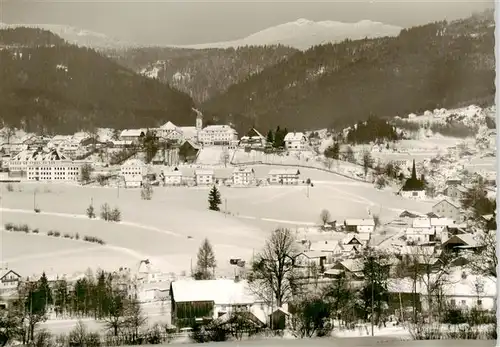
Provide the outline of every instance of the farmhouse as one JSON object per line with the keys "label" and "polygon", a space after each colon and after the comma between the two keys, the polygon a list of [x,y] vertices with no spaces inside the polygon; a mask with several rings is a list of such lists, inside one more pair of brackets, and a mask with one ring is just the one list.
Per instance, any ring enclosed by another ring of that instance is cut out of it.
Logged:
{"label": "farmhouse", "polygon": [[6,267],[2,268],[4,269],[0,269],[0,294],[6,292],[17,289],[21,279],[21,277],[19,274],[12,270],[10,270]]}
{"label": "farmhouse", "polygon": [[307,139],[303,132],[289,132],[284,136],[285,148],[288,150],[304,150],[306,146],[307,142]]}
{"label": "farmhouse", "polygon": [[197,169],[199,170],[195,170],[195,179],[196,185],[200,185],[200,186],[213,184],[214,180],[214,171],[212,170],[203,170]]}
{"label": "farmhouse", "polygon": [[432,207],[432,212],[439,216],[451,219],[457,223],[464,221],[464,216],[459,205],[446,199],[439,202]]}
{"label": "farmhouse", "polygon": [[362,274],[363,266],[361,259],[345,259],[347,260],[338,261],[332,268],[325,271],[324,275],[328,277],[335,278],[340,276],[345,275],[347,279],[354,281],[359,281],[363,279],[363,272]]}
{"label": "farmhouse", "polygon": [[307,251],[299,254],[296,256],[294,266],[305,271],[308,277],[312,275],[311,267],[315,267],[322,273],[327,262],[329,255],[328,253],[320,251]]}
{"label": "farmhouse", "polygon": [[347,232],[362,233],[371,233],[374,231],[375,227],[375,223],[373,219],[346,219],[344,222],[345,229]]}
{"label": "farmhouse", "polygon": [[178,156],[180,161],[185,162],[193,162],[195,161],[200,149],[199,146],[190,140],[185,140],[180,146],[178,152]]}
{"label": "farmhouse", "polygon": [[228,125],[211,125],[204,128],[199,132],[198,136],[198,140],[201,144],[206,145],[234,145],[234,142],[237,141],[237,132],[232,128]]}
{"label": "farmhouse", "polygon": [[268,174],[268,182],[272,184],[295,185],[299,184],[299,179],[300,171],[297,169],[271,169]]}
{"label": "farmhouse", "polygon": [[120,176],[124,178],[125,183],[125,187],[130,188],[136,188],[141,186],[144,178],[147,174],[147,167],[142,161],[135,159],[130,159],[121,165],[120,170]]}
{"label": "farmhouse", "polygon": [[233,184],[237,186],[246,186],[251,185],[255,183],[255,173],[253,169],[254,168],[248,168],[238,167],[233,170],[232,176]]}
{"label": "farmhouse", "polygon": [[146,135],[147,129],[126,129],[121,132],[120,136],[120,140],[125,141],[131,141],[134,143],[138,143],[142,137],[143,138]]}
{"label": "farmhouse", "polygon": [[178,328],[193,326],[195,322],[210,321],[216,319],[221,316],[232,312],[249,311],[255,314],[259,311],[262,313],[256,316],[262,316],[264,303],[252,294],[246,281],[239,281],[224,279],[216,280],[181,280],[172,282],[170,287],[171,309],[171,322]]}
{"label": "farmhouse", "polygon": [[417,179],[415,165],[415,161],[413,160],[412,172],[411,177],[407,179],[400,191],[401,196],[406,198],[419,199],[426,199],[425,183],[423,179]]}
{"label": "farmhouse", "polygon": [[478,243],[472,234],[464,233],[466,234],[459,234],[453,235],[443,242],[441,247],[445,250],[452,250],[456,251],[465,250],[469,250],[477,248],[479,246]]}

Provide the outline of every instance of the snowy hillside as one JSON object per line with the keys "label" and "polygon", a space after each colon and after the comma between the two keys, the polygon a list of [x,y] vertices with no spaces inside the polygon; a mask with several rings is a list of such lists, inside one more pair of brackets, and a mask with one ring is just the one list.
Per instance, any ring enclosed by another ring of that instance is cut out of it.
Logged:
{"label": "snowy hillside", "polygon": [[239,47],[249,45],[268,45],[281,44],[299,49],[304,50],[316,45],[332,42],[334,43],[348,39],[357,40],[355,39],[371,38],[387,36],[397,36],[400,32],[402,28],[378,22],[367,20],[360,21],[356,23],[346,23],[334,21],[322,21],[316,22],[301,18],[296,21],[286,23],[272,27],[263,30],[241,39],[233,41],[219,42],[186,46],[183,48],[218,48]]}
{"label": "snowy hillside", "polygon": [[[471,106],[461,108],[448,110],[443,108],[432,111],[426,111],[422,114],[418,115],[414,114],[410,114],[404,120],[409,122],[423,125],[459,123],[469,127],[477,127],[486,124],[486,119],[488,118],[495,119],[495,114],[496,110],[495,106],[484,108],[474,105],[469,105]],[[399,120],[399,117],[395,118]]]}
{"label": "snowy hillside", "polygon": [[111,38],[103,34],[66,25],[48,24],[8,24],[0,22],[0,29],[21,27],[38,28],[50,31],[59,36],[68,42],[79,46],[90,47],[97,49],[118,49],[120,48],[136,46],[136,44],[119,40],[117,39]]}

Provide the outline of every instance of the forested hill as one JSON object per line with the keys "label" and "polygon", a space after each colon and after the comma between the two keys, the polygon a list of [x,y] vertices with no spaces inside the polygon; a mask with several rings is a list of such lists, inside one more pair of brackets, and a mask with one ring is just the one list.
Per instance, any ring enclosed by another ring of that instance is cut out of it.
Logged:
{"label": "forested hill", "polygon": [[0,82],[0,106],[1,118],[6,124],[24,128],[29,131],[68,133],[97,126],[121,128],[130,127],[144,127],[162,124],[169,120],[179,125],[193,124],[195,117],[192,113],[193,101],[189,96],[158,81],[141,76],[91,49],[69,45],[52,33],[39,29],[17,28],[15,29],[0,30]]}
{"label": "forested hill", "polygon": [[191,49],[160,47],[134,48],[123,50],[108,51],[109,55],[125,66],[150,77],[158,79],[188,94],[197,102],[202,102],[221,93],[225,92],[230,85],[243,81],[248,77],[261,71],[265,68],[284,60],[299,50],[280,45],[272,46],[256,46],[221,49]]}
{"label": "forested hill", "polygon": [[397,37],[353,41],[317,46],[305,52],[296,53],[287,60],[270,67],[240,83],[230,87],[226,93],[208,100],[201,106],[206,114],[222,122],[233,122],[241,132],[253,125],[264,132],[279,125],[290,129],[311,129],[350,124],[372,116],[386,118],[443,107],[450,108],[468,104],[484,104],[493,102],[495,93],[494,32],[493,12],[487,12],[462,20],[449,23],[439,22],[405,30]]}

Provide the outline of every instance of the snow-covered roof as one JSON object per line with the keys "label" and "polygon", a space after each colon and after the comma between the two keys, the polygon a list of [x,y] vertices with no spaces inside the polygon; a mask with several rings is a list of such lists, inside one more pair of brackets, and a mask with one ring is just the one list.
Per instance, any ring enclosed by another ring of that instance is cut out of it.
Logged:
{"label": "snow-covered roof", "polygon": [[256,297],[251,292],[246,281],[235,282],[234,280],[222,279],[216,280],[182,280],[172,282],[172,292],[171,294],[175,302],[186,302],[211,301],[219,305],[252,304],[256,302]]}
{"label": "snow-covered roof", "polygon": [[299,175],[300,173],[301,172],[297,169],[271,169],[268,174],[271,175]]}
{"label": "snow-covered roof", "polygon": [[44,162],[49,161],[63,161],[70,160],[56,149],[53,149],[49,151],[37,150],[29,150],[23,151],[14,156],[11,160],[14,161]]}
{"label": "snow-covered roof", "polygon": [[411,235],[433,235],[434,233],[434,229],[430,228],[418,228],[408,227],[410,228],[406,228],[405,233]]}
{"label": "snow-covered roof", "polygon": [[197,130],[196,127],[192,126],[186,126],[184,127],[179,127],[178,129],[186,139],[194,138],[197,134]]}
{"label": "snow-covered roof", "polygon": [[449,199],[444,199],[440,201],[433,206],[434,207],[443,203],[447,203],[453,206],[453,207],[460,208],[460,206],[455,202]]}
{"label": "snow-covered roof", "polygon": [[195,176],[202,175],[214,175],[214,171],[209,169],[199,169],[195,170]]}
{"label": "snow-covered roof", "polygon": [[182,176],[182,172],[179,170],[177,171],[163,171],[162,173],[165,177]]}
{"label": "snow-covered roof", "polygon": [[347,259],[345,260],[340,262],[339,264],[340,264],[347,269],[352,272],[359,272],[363,270],[363,264],[361,260],[359,259]]}
{"label": "snow-covered roof", "polygon": [[145,163],[140,160],[136,159],[129,159],[120,166],[125,167],[135,167],[139,166],[141,167],[145,166]]}
{"label": "snow-covered roof", "polygon": [[430,222],[431,226],[441,227],[448,226],[455,224],[453,220],[449,218],[430,218]]}
{"label": "snow-covered roof", "polygon": [[300,132],[290,132],[286,134],[284,138],[284,141],[300,141],[305,140],[305,136],[304,133]]}
{"label": "snow-covered roof", "polygon": [[329,256],[328,252],[320,251],[316,251],[312,250],[310,251],[306,251],[301,253],[301,254],[310,259],[315,259],[323,257],[327,257]]}
{"label": "snow-covered roof", "polygon": [[231,127],[228,125],[210,125],[204,128],[203,127],[203,131],[208,132],[217,132],[224,131],[234,133],[236,133],[236,130],[235,130]]}
{"label": "snow-covered roof", "polygon": [[169,120],[168,122],[161,126],[160,129],[167,130],[177,130],[177,126],[171,122]]}
{"label": "snow-covered roof", "polygon": [[375,226],[375,223],[373,219],[345,219],[345,225],[352,226]]}
{"label": "snow-covered roof", "polygon": [[431,226],[431,222],[429,218],[417,218],[412,220],[412,227],[415,228],[430,228]]}
{"label": "snow-covered roof", "polygon": [[146,133],[146,129],[126,129],[122,131],[120,135],[122,137],[140,137],[141,135]]}
{"label": "snow-covered roof", "polygon": [[338,241],[335,241],[332,240],[328,241],[320,241],[312,243],[311,242],[310,249],[312,251],[332,252],[338,247]]}
{"label": "snow-covered roof", "polygon": [[254,172],[253,168],[243,167],[238,167],[233,170],[233,173],[240,173],[238,172],[245,173],[250,173]]}

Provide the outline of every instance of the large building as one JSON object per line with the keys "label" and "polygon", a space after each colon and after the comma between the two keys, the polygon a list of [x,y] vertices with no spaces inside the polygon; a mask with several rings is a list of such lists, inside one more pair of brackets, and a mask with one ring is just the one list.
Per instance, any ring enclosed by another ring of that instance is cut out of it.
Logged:
{"label": "large building", "polygon": [[198,140],[201,144],[206,145],[227,145],[225,146],[234,145],[238,139],[236,130],[235,130],[228,125],[211,125],[204,128],[199,132],[198,136]]}
{"label": "large building", "polygon": [[141,186],[145,176],[147,175],[148,169],[146,165],[142,161],[135,159],[128,159],[120,168],[120,176],[124,179],[125,187],[130,188],[136,188]]}
{"label": "large building", "polygon": [[289,150],[304,150],[306,147],[307,143],[307,139],[303,132],[291,132],[286,134],[284,140],[286,149]]}
{"label": "large building", "polygon": [[34,151],[24,151],[13,157],[9,164],[9,168],[12,173],[22,177],[26,176],[26,180],[37,181],[79,181],[81,178],[81,170],[86,161],[74,161],[68,158],[57,150],[44,151],[39,149]]}

